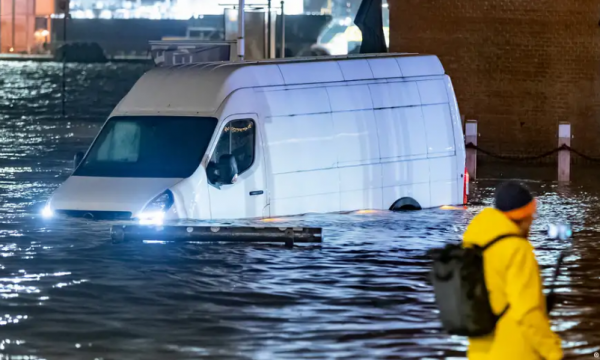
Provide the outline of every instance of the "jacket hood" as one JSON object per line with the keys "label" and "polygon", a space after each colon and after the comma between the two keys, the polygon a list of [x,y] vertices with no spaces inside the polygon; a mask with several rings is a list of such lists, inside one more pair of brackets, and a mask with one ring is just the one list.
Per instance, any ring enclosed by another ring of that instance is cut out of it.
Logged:
{"label": "jacket hood", "polygon": [[463,236],[463,242],[466,244],[477,245],[482,247],[493,240],[503,235],[515,234],[516,235],[521,233],[520,228],[504,214],[499,210],[492,208],[486,208],[473,218],[470,224],[467,228]]}

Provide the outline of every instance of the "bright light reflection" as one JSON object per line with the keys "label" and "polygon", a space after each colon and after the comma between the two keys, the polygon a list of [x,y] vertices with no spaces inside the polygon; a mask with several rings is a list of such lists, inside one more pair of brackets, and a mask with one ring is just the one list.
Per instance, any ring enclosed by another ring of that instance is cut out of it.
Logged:
{"label": "bright light reflection", "polygon": [[465,207],[460,207],[445,205],[440,207],[441,210],[464,210],[467,208]]}
{"label": "bright light reflection", "polygon": [[263,222],[282,222],[286,220],[279,218],[278,218],[267,218],[260,220]]}
{"label": "bright light reflection", "polygon": [[[11,324],[18,324],[21,320],[25,320],[27,319],[27,315],[18,315],[16,316],[8,314],[5,314],[4,317],[0,316],[0,326],[5,326]],[[4,340],[0,343],[3,344],[10,344],[10,340]],[[2,347],[0,347],[1,351]]]}
{"label": "bright light reflection", "polygon": [[41,213],[43,218],[49,218],[53,217],[54,214],[52,209],[51,209],[49,205],[46,205],[43,209]]}
{"label": "bright light reflection", "polygon": [[168,243],[167,241],[157,240],[143,240],[143,243],[148,244],[163,244],[163,245]]}
{"label": "bright light reflection", "polygon": [[357,214],[369,214],[378,213],[378,211],[376,210],[371,210],[367,209],[365,210],[361,210],[354,212]]}
{"label": "bright light reflection", "polygon": [[137,218],[139,219],[139,223],[142,225],[162,225],[164,221],[165,213],[162,211],[158,211],[154,212],[143,212],[139,214],[138,214]]}

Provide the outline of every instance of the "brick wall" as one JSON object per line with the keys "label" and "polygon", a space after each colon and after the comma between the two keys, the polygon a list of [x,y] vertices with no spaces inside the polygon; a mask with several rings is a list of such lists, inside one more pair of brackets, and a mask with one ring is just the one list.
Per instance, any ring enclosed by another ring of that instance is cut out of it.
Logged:
{"label": "brick wall", "polygon": [[461,112],[466,118],[479,120],[480,146],[505,154],[517,155],[537,154],[556,146],[558,121],[571,121],[573,126],[572,146],[600,158],[600,2],[596,0],[389,0],[391,33],[390,38],[390,51],[430,53],[438,55],[453,81]]}

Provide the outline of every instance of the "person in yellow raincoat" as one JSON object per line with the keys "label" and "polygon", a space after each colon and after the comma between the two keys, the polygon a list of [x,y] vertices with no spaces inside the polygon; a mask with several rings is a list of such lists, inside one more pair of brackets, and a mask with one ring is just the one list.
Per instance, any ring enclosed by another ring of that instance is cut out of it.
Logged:
{"label": "person in yellow raincoat", "polygon": [[494,208],[486,208],[473,219],[463,236],[463,246],[468,247],[474,245],[483,246],[502,235],[513,234],[518,236],[506,238],[496,243],[484,252],[484,273],[490,301],[494,313],[501,314],[506,309],[505,313],[500,317],[493,334],[485,337],[470,339],[467,354],[469,360],[559,360],[563,358],[560,338],[551,330],[546,308],[546,300],[542,290],[542,282],[538,264],[533,251],[533,247],[527,239],[536,211],[536,202],[527,188],[516,182],[511,181],[500,185],[496,192]]}

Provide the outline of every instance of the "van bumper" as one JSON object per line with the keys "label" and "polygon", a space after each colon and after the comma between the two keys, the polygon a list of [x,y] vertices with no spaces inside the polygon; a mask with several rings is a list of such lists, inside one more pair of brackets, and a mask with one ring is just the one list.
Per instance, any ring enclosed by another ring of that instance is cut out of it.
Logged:
{"label": "van bumper", "polygon": [[91,220],[134,220],[132,212],[122,211],[98,211],[76,210],[54,210],[54,214],[60,216],[78,218],[83,218]]}

